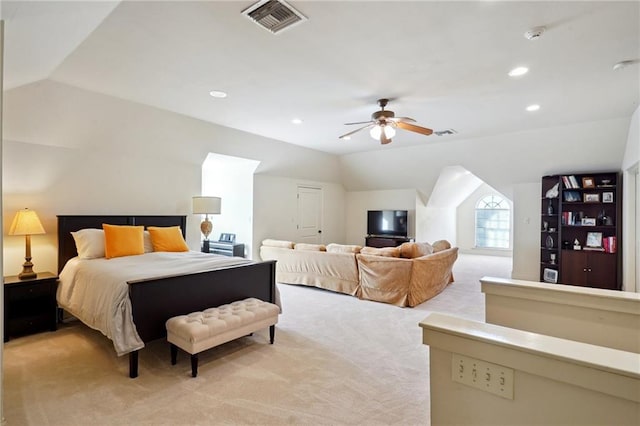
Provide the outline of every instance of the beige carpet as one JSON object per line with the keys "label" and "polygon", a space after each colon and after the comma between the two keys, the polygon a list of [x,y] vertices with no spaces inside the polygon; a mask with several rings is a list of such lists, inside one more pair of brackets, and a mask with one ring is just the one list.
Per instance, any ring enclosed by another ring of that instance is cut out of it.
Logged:
{"label": "beige carpet", "polygon": [[191,378],[188,354],[180,353],[177,366],[171,366],[167,343],[155,341],[140,352],[140,378],[128,379],[128,357],[116,357],[111,343],[99,333],[77,323],[63,325],[58,331],[14,339],[4,345],[4,412],[7,425],[217,425],[225,424],[294,425],[429,425],[429,405],[428,348],[421,344],[421,330],[417,323],[431,312],[446,312],[480,320],[484,317],[483,297],[478,280],[483,275],[509,277],[512,259],[461,254],[454,270],[456,281],[438,296],[413,309],[366,301],[317,289],[279,284],[284,310],[277,328],[275,345],[269,345],[266,331],[234,341],[201,354],[198,378]]}

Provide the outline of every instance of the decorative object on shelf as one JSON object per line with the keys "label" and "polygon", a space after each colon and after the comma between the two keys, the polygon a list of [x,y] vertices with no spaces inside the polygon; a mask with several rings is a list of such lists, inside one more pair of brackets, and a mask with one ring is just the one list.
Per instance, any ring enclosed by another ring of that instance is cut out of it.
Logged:
{"label": "decorative object on shelf", "polygon": [[614,236],[610,236],[612,237],[607,237],[603,238],[603,243],[604,251],[608,253],[612,253],[613,254],[617,252],[617,238]]}
{"label": "decorative object on shelf", "polygon": [[613,218],[610,216],[606,216],[604,220],[604,225],[609,226],[614,226]]}
{"label": "decorative object on shelf", "polygon": [[582,180],[582,187],[585,188],[595,188],[595,181],[593,177],[583,177]]}
{"label": "decorative object on shelf", "polygon": [[584,196],[584,202],[587,203],[595,203],[600,202],[600,197],[598,193],[585,193]]}
{"label": "decorative object on shelf", "polygon": [[578,239],[576,238],[574,241],[573,246],[573,250],[581,250],[581,248],[582,248]]}
{"label": "decorative object on shelf", "polygon": [[596,220],[597,219],[593,218],[583,217],[580,222],[582,226],[596,226]]}
{"label": "decorative object on shelf", "polygon": [[545,244],[548,249],[552,249],[554,246],[554,240],[552,236],[550,235],[549,234],[546,238]]}
{"label": "decorative object on shelf", "polygon": [[221,197],[201,196],[195,196],[192,201],[193,214],[205,214],[205,219],[201,222],[200,229],[205,238],[205,241],[208,241],[208,238],[213,229],[212,223],[208,219],[209,214],[221,214]]}
{"label": "decorative object on shelf", "polygon": [[544,271],[543,278],[545,282],[552,283],[557,283],[558,275],[558,271],[553,269],[547,268],[545,268]]}
{"label": "decorative object on shelf", "polygon": [[559,194],[559,183],[556,183],[553,187],[546,192],[546,198],[557,198]]}
{"label": "decorative object on shelf", "polygon": [[545,231],[546,232],[548,228],[548,224],[549,225],[548,221],[543,221],[543,231]]}
{"label": "decorative object on shelf", "polygon": [[26,208],[17,212],[14,218],[8,233],[10,235],[25,235],[25,260],[22,271],[18,276],[21,280],[37,278],[37,274],[33,270],[33,264],[31,261],[31,235],[41,234],[45,234],[45,231],[35,211]]}
{"label": "decorative object on shelf", "polygon": [[581,201],[580,193],[577,191],[564,191],[563,193],[563,197],[565,202],[576,202]]}
{"label": "decorative object on shelf", "polygon": [[587,235],[586,243],[585,247],[592,248],[596,248],[601,249],[602,247],[602,239],[603,235],[602,232],[588,232]]}
{"label": "decorative object on shelf", "polygon": [[614,201],[613,192],[603,192],[602,195],[602,202],[605,203],[613,203]]}
{"label": "decorative object on shelf", "polygon": [[556,232],[556,228],[549,228],[548,231],[551,232]]}
{"label": "decorative object on shelf", "polygon": [[556,262],[556,254],[554,253],[550,253],[550,264],[555,264]]}
{"label": "decorative object on shelf", "polygon": [[547,213],[549,216],[553,216],[554,214],[554,210],[553,205],[551,200],[549,200],[547,208]]}
{"label": "decorative object on shelf", "polygon": [[220,242],[235,243],[236,239],[236,234],[230,233],[221,233],[218,242]]}
{"label": "decorative object on shelf", "polygon": [[612,187],[615,186],[611,184],[612,180],[610,179],[603,179],[602,178],[600,186],[599,184],[598,187]]}

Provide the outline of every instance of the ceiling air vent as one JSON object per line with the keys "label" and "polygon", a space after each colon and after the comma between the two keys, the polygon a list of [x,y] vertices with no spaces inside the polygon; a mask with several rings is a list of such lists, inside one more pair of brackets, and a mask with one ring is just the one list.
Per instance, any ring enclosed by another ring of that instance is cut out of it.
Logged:
{"label": "ceiling air vent", "polygon": [[243,11],[242,14],[246,16],[255,22],[263,28],[275,34],[296,24],[306,21],[306,17],[282,0],[261,0]]}
{"label": "ceiling air vent", "polygon": [[452,135],[457,133],[457,131],[453,129],[445,129],[447,130],[435,131],[433,133],[438,136]]}

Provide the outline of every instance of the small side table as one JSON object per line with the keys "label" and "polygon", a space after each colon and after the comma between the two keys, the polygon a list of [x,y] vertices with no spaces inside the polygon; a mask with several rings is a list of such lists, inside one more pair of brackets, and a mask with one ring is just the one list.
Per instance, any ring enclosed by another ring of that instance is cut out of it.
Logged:
{"label": "small side table", "polygon": [[56,295],[58,276],[49,272],[37,273],[37,278],[22,280],[16,276],[4,276],[4,342],[9,341],[10,337],[31,334],[46,330],[55,331],[57,327],[57,310]]}

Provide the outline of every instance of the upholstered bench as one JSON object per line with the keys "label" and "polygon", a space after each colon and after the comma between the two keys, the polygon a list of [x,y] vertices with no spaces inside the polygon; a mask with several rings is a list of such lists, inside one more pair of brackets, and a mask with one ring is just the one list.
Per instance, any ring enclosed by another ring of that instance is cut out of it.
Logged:
{"label": "upholstered bench", "polygon": [[273,344],[275,335],[275,325],[278,321],[280,309],[277,305],[254,298],[250,298],[225,305],[207,309],[201,312],[195,312],[170,318],[166,323],[167,339],[171,346],[171,362],[174,366],[177,361],[177,347],[191,354],[192,377],[197,377],[198,359],[198,353],[216,346],[253,333],[266,327],[270,327],[270,343]]}

